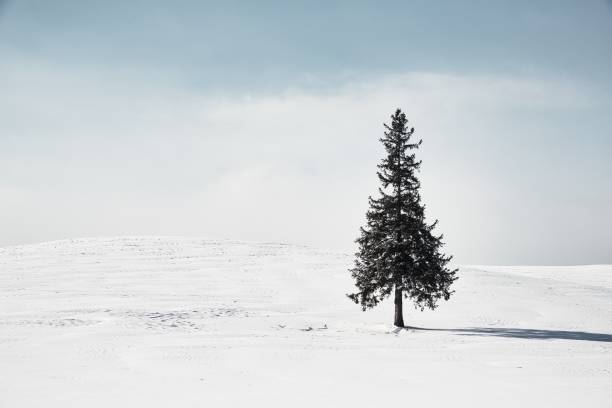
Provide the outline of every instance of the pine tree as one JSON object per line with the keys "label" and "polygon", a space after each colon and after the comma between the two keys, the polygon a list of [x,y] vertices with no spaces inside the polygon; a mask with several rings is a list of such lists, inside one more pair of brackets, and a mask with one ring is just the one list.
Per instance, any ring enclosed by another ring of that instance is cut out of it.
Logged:
{"label": "pine tree", "polygon": [[395,312],[394,325],[404,327],[402,301],[404,297],[411,299],[416,307],[422,310],[426,308],[434,309],[440,297],[448,300],[452,292],[449,287],[456,279],[456,271],[446,267],[452,257],[442,254],[442,235],[436,236],[433,232],[438,220],[430,224],[425,221],[424,209],[419,192],[420,184],[416,174],[422,162],[416,160],[413,150],[418,149],[423,140],[412,142],[414,128],[407,129],[408,122],[404,113],[398,108],[392,117],[391,127],[384,123],[386,130],[381,140],[387,155],[378,166],[378,177],[382,185],[379,189],[379,199],[369,198],[370,207],[366,214],[367,224],[360,229],[361,235],[356,241],[358,248],[354,267],[350,271],[356,281],[357,293],[348,295],[354,302],[361,305],[363,310],[374,307],[393,292],[395,299]]}

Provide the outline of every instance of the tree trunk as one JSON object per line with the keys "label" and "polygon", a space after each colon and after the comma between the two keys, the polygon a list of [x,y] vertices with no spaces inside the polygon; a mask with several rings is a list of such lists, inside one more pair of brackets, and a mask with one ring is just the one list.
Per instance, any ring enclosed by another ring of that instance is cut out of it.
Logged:
{"label": "tree trunk", "polygon": [[398,327],[404,327],[403,312],[403,301],[402,290],[396,288],[395,291],[395,297],[394,301],[395,305],[395,314],[394,325]]}

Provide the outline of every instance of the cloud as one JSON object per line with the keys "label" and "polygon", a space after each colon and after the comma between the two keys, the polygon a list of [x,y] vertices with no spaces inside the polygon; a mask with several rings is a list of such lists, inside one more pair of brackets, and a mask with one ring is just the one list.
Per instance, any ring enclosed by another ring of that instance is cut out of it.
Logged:
{"label": "cloud", "polygon": [[[378,141],[383,123],[397,106],[404,109],[424,142],[422,151],[424,195],[430,217],[439,218],[450,248],[461,262],[482,263],[507,259],[539,259],[527,244],[518,244],[512,249],[502,247],[516,241],[523,230],[516,228],[517,214],[507,213],[511,205],[534,206],[533,197],[511,197],[533,176],[550,185],[548,170],[521,177],[511,171],[532,166],[530,155],[515,145],[528,142],[536,152],[545,151],[558,128],[546,120],[596,109],[600,99],[583,84],[558,79],[495,77],[410,73],[344,83],[324,92],[294,89],[275,94],[232,95],[199,93],[168,82],[139,78],[131,73],[71,73],[60,67],[18,63],[0,65],[2,88],[9,90],[0,97],[0,170],[3,174],[1,212],[10,216],[0,219],[4,245],[71,236],[134,234],[171,234],[296,242],[349,250],[366,208],[368,195],[376,191],[375,167],[383,153]],[[552,189],[548,200],[554,200],[559,191]],[[513,164],[507,156],[519,153]],[[494,240],[490,234],[504,235]]]}

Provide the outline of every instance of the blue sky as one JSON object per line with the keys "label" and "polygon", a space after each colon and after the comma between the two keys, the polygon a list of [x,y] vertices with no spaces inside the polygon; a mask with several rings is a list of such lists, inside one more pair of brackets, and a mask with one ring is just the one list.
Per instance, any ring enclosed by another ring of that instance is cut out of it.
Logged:
{"label": "blue sky", "polygon": [[430,218],[439,218],[450,251],[460,263],[528,264],[612,263],[612,160],[612,3],[604,1],[496,2],[487,1],[445,2],[148,2],[6,1],[0,3],[0,246],[79,236],[159,234],[292,242],[351,251],[367,205],[367,196],[376,190],[375,166],[383,153],[378,143],[383,123],[397,106],[404,109],[423,140],[423,194]]}
{"label": "blue sky", "polygon": [[280,2],[276,1],[234,2],[176,1],[171,5],[162,1],[118,1],[96,2],[60,1],[5,1],[1,32],[3,50],[85,70],[120,71],[138,69],[149,75],[158,75],[191,87],[222,90],[235,89],[249,92],[264,87],[279,90],[288,86],[333,85],[341,78],[411,71],[457,72],[483,74],[508,73],[515,75],[543,75],[578,76],[610,83],[609,66],[612,53],[610,45],[612,7],[605,1],[522,1],[508,2],[468,1],[430,2],[426,1],[372,2],[349,1],[341,2]]}

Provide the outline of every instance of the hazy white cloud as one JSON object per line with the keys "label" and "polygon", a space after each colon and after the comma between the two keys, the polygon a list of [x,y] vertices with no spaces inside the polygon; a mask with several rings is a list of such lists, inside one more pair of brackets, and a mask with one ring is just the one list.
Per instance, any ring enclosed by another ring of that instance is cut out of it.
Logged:
{"label": "hazy white cloud", "polygon": [[[129,74],[72,75],[63,70],[22,64],[0,66],[3,88],[10,91],[0,96],[0,170],[4,176],[0,182],[1,245],[73,236],[132,234],[171,234],[298,242],[339,249],[350,249],[366,208],[368,195],[376,191],[375,167],[383,153],[378,141],[383,123],[397,106],[405,110],[424,143],[421,153],[424,196],[430,218],[439,218],[450,249],[461,263],[556,262],[559,249],[574,248],[588,222],[567,220],[567,214],[580,210],[579,204],[559,201],[566,192],[557,177],[578,177],[557,166],[559,157],[577,147],[568,143],[559,154],[548,157],[555,147],[550,145],[571,114],[575,119],[599,106],[598,96],[587,85],[559,79],[488,77],[411,73],[346,83],[324,93],[295,88],[279,94],[243,95],[209,95],[158,82],[152,83]],[[600,241],[609,237],[609,229],[589,232],[590,247],[580,253],[603,260],[605,250]],[[612,195],[595,181],[585,195],[599,194],[599,204],[593,204],[592,218],[603,215]],[[550,241],[550,234],[563,220],[568,236]],[[588,258],[584,255],[558,259],[560,263]],[[589,165],[573,170],[591,177]],[[598,157],[589,157],[591,164],[602,166]],[[610,220],[598,220],[609,228]]]}

